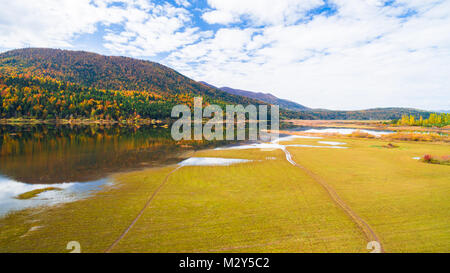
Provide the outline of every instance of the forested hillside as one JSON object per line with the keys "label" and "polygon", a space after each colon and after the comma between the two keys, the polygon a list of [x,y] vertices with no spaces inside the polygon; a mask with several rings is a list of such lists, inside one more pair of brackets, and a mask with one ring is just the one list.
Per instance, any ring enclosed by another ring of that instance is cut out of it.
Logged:
{"label": "forested hillside", "polygon": [[[227,93],[210,85],[197,82],[182,75],[176,71],[157,63],[125,57],[107,56],[81,51],[35,48],[13,50],[0,54],[0,118],[13,118],[20,117],[42,119],[57,119],[82,118],[115,120],[144,118],[149,119],[169,119],[172,107],[177,104],[185,104],[192,106],[194,96],[202,96],[205,105],[217,104],[223,107],[227,104],[257,105],[276,103],[268,100],[264,101],[255,98]],[[281,107],[279,117],[287,119],[397,119],[404,115],[410,115],[428,117],[430,113],[414,109],[400,108],[385,108],[355,111],[336,111],[311,109],[292,111],[292,107],[278,103]]]}
{"label": "forested hillside", "polygon": [[159,93],[182,94],[205,95],[214,99],[246,104],[255,101],[243,97],[230,95],[220,90],[203,85],[182,75],[174,70],[157,63],[125,57],[111,56],[104,56],[99,54],[81,51],[75,51],[52,49],[29,48],[9,51],[0,55],[0,72],[19,75],[29,75],[53,78],[65,82],[69,82],[100,89],[123,90],[134,90],[155,92]]}
{"label": "forested hillside", "polygon": [[422,116],[417,117],[413,115],[405,115],[401,117],[403,118],[396,120],[392,120],[392,123],[396,125],[418,126],[429,127],[442,127],[449,126],[450,124],[450,113],[438,113],[440,114],[432,113],[434,114],[430,114],[428,118],[425,118]]}
{"label": "forested hillside", "polygon": [[[225,87],[221,87],[220,89],[228,93],[260,100],[267,103],[279,105],[280,108],[287,109],[283,113],[283,117],[290,119],[318,119],[333,120],[338,119],[345,120],[349,119],[356,120],[384,120],[397,119],[404,115],[412,115],[417,117],[422,116],[426,117],[430,115],[430,112],[409,108],[379,108],[363,110],[347,111],[336,111],[324,109],[315,109],[309,108],[295,102],[278,98],[270,93],[255,92],[236,89]],[[200,82],[208,86],[213,87],[215,86],[205,82]]]}
{"label": "forested hillside", "polygon": [[117,120],[135,118],[145,118],[162,119],[170,116],[171,108],[176,104],[185,99],[189,102],[190,100],[186,96],[180,95],[175,95],[171,97],[167,97],[163,100],[161,95],[151,92],[105,90],[84,87],[77,84],[63,82],[49,78],[14,76],[5,77],[0,75],[0,117],[28,117],[40,119],[60,119],[79,118],[108,119]]}
{"label": "forested hillside", "polygon": [[404,115],[412,115],[418,118],[422,116],[426,118],[432,113],[430,112],[417,109],[407,108],[373,108],[375,109],[360,110],[348,111],[344,111],[322,110],[312,109],[308,111],[302,111],[298,112],[293,115],[295,118],[295,114],[302,115],[308,115],[314,119],[337,120],[388,120],[401,118]]}
{"label": "forested hillside", "polygon": [[[226,92],[230,94],[251,98],[259,100],[270,104],[279,105],[281,108],[292,111],[296,111],[309,110],[309,108],[295,102],[279,98],[269,93],[257,92],[243,90],[226,87],[220,87],[219,89]],[[216,87],[204,81],[199,82],[210,87],[216,88]]]}
{"label": "forested hillside", "polygon": [[90,118],[111,119],[148,118],[161,119],[170,117],[171,108],[175,105],[181,103],[191,106],[194,96],[202,96],[205,104],[217,104],[221,105],[230,104],[266,104],[257,100],[232,95],[217,89],[206,86],[190,79],[169,68],[156,63],[124,57],[107,56],[86,52],[51,49],[19,49],[0,54],[0,91],[2,95],[0,99],[0,117],[4,118],[19,117],[28,117],[41,119],[56,118]]}

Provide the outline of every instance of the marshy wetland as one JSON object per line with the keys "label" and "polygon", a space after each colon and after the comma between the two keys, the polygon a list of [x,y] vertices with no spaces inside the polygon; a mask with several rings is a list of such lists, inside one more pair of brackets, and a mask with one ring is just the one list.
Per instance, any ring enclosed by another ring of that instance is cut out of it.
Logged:
{"label": "marshy wetland", "polygon": [[[66,243],[77,240],[85,252],[368,252],[367,243],[376,237],[386,252],[448,252],[450,243],[450,169],[449,165],[431,164],[415,159],[425,155],[444,156],[450,154],[448,142],[391,140],[380,137],[360,138],[328,131],[301,129],[270,143],[235,143],[231,146],[225,142],[204,143],[200,142],[180,143],[171,140],[169,130],[163,128],[106,126],[2,126],[0,148],[0,204],[5,208],[0,220],[0,252],[67,252]],[[59,189],[39,192],[32,192],[49,187]],[[25,199],[16,198],[28,192],[31,196]]]}

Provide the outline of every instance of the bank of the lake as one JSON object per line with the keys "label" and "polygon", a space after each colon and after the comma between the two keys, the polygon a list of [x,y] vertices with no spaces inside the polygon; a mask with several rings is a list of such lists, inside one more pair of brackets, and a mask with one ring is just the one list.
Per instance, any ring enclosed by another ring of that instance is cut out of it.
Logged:
{"label": "bank of the lake", "polygon": [[37,124],[46,125],[118,125],[116,124],[125,125],[152,125],[160,127],[167,128],[170,122],[168,120],[164,121],[155,119],[141,119],[141,118],[125,120],[118,120],[96,119],[83,119],[79,118],[69,119],[45,119],[23,118],[10,118],[6,119],[0,119],[0,125],[39,125]]}
{"label": "bank of the lake", "polygon": [[450,126],[442,127],[429,127],[417,126],[391,125],[389,120],[286,120],[283,122],[289,123],[294,128],[299,127],[322,128],[339,128],[348,129],[371,130],[384,131],[407,132],[430,132],[446,134],[450,134]]}

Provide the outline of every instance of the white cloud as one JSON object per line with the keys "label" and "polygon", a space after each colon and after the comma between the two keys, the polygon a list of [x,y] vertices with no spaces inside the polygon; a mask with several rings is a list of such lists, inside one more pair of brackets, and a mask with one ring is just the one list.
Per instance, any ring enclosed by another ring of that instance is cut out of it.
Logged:
{"label": "white cloud", "polygon": [[174,1],[178,4],[177,5],[186,7],[190,7],[191,5],[191,3],[187,0],[176,0]]}
{"label": "white cloud", "polygon": [[178,48],[195,42],[204,37],[209,37],[212,33],[205,31],[201,31],[196,27],[189,26],[191,21],[191,15],[185,8],[175,7],[167,3],[163,5],[150,4],[147,8],[143,8],[138,4],[128,7],[126,20],[123,25],[123,31],[116,33],[111,32],[104,37],[106,41],[104,46],[114,52],[136,56],[153,56],[159,53],[172,51]]}
{"label": "white cloud", "polygon": [[[196,26],[190,26],[191,16],[190,12],[183,7],[191,6],[188,0],[177,0],[178,8],[168,3],[156,4],[149,0],[124,0],[120,1],[108,0],[54,0],[34,1],[20,0],[12,1],[0,0],[2,8],[0,10],[0,48],[9,49],[23,47],[58,47],[69,48],[74,47],[72,43],[77,36],[83,34],[94,34],[100,26],[105,27],[106,34],[102,37],[104,41],[104,47],[114,54],[119,54],[150,57],[163,52],[169,52],[178,48],[192,43],[203,37],[208,37],[212,34],[206,31],[202,32]],[[113,24],[123,31],[119,31],[108,28]]]}
{"label": "white cloud", "polygon": [[203,19],[209,23],[213,24],[214,23],[226,24],[239,22],[244,19],[249,19],[251,23],[256,25],[271,24],[279,24],[283,23],[290,24],[300,19],[304,13],[314,8],[324,4],[324,0],[304,0],[300,1],[296,0],[244,0],[207,0],[208,4],[213,9],[203,14]]}
{"label": "white cloud", "polygon": [[[34,1],[20,0],[12,1],[0,0],[2,8],[0,10],[0,48],[7,49],[32,46],[33,47],[64,47],[69,48],[73,46],[72,42],[79,34],[94,34],[102,25],[106,30],[104,47],[115,53],[136,56],[145,56],[150,57],[162,52],[168,52],[196,41],[201,38],[210,36],[211,32],[201,32],[198,28],[190,26],[191,14],[184,8],[191,4],[185,0],[177,0],[177,4],[184,7],[176,7],[168,3],[156,4],[149,0],[124,0],[120,1],[110,0],[52,0]],[[124,30],[118,32],[109,28],[113,24]]]}
{"label": "white cloud", "polygon": [[[398,1],[392,5],[385,5],[385,1],[333,0],[338,12],[332,16],[315,16],[312,20],[297,24],[287,24],[290,11],[273,13],[272,20],[264,13],[254,12],[250,14],[245,12],[245,5],[240,6],[244,11],[233,15],[233,20],[223,20],[225,24],[238,20],[245,14],[255,22],[264,22],[268,24],[262,28],[222,28],[212,37],[194,45],[190,45],[170,55],[165,62],[189,76],[199,80],[204,80],[218,86],[229,86],[243,89],[273,93],[281,97],[290,99],[312,107],[325,107],[335,109],[357,109],[381,106],[404,106],[431,109],[449,109],[450,63],[450,1]],[[235,9],[223,6],[215,5],[216,12]],[[270,11],[273,6],[261,2],[260,9]],[[301,18],[302,10],[297,14]]]}
{"label": "white cloud", "polygon": [[63,0],[50,0],[36,1],[16,0],[14,1],[0,0],[0,47],[7,48],[14,48],[28,46],[57,47],[70,47],[70,41],[75,35],[83,33],[93,33],[97,29],[96,24],[100,22],[107,25],[121,21],[123,17],[121,9],[117,7],[107,7],[108,1],[99,1],[81,0],[77,1]]}
{"label": "white cloud", "polygon": [[211,24],[217,23],[220,24],[227,24],[233,22],[234,22],[239,19],[231,13],[229,12],[218,10],[214,10],[204,13],[202,16],[205,21]]}
{"label": "white cloud", "polygon": [[[50,0],[36,1],[18,0],[14,1],[0,0],[0,49],[8,49],[29,46],[77,48],[76,39],[81,34],[92,34],[99,46],[103,46],[110,53],[148,58],[156,55],[162,62],[195,79],[208,81],[215,85],[267,92],[313,107],[323,107],[335,109],[351,109],[381,106],[409,106],[421,108],[449,109],[450,63],[450,1],[446,0],[276,0],[207,0],[208,7],[199,6],[198,1],[176,0],[172,3],[148,0]],[[326,14],[319,14],[326,2],[334,8]],[[205,29],[205,22],[214,24]]]}

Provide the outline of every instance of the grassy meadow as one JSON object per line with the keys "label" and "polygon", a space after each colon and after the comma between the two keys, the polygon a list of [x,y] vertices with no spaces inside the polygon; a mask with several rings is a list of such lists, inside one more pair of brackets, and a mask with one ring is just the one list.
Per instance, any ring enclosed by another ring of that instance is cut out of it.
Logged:
{"label": "grassy meadow", "polygon": [[386,148],[386,142],[374,140],[337,139],[347,143],[350,148],[345,150],[323,149],[289,148],[294,160],[312,171],[321,177],[338,192],[342,199],[365,220],[370,224],[380,237],[386,252],[450,252],[450,170],[448,166],[435,164],[427,164],[412,157],[420,157],[425,154],[442,155],[448,155],[450,151],[450,145],[431,143],[401,142],[394,143],[399,148]]}
{"label": "grassy meadow", "polygon": [[[80,241],[82,252],[105,252],[129,225],[163,181],[167,180],[135,224],[110,252],[369,252],[364,234],[346,213],[333,201],[325,190],[307,173],[289,163],[281,149],[269,150],[249,149],[245,150],[206,150],[197,152],[192,156],[249,159],[253,162],[222,166],[187,166],[176,169],[177,165],[114,175],[114,183],[87,199],[52,207],[31,209],[14,213],[0,219],[0,252],[68,252],[65,245],[70,241]],[[376,139],[358,139],[330,136],[323,139],[295,139],[281,144],[303,144],[329,146],[317,141],[334,141],[345,142],[348,149],[293,147],[287,148],[296,162],[326,181],[347,204],[375,230],[386,252],[450,252],[450,169],[448,165],[428,164],[412,158],[429,154],[441,156],[450,154],[450,145],[443,143],[429,143],[402,141],[395,142],[396,148],[386,148],[389,142]]]}

